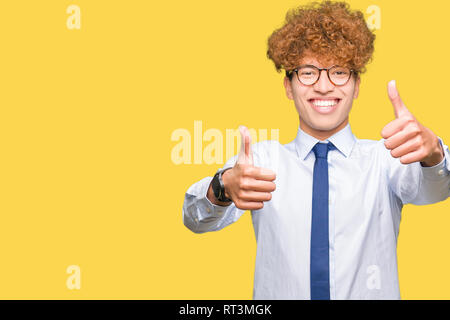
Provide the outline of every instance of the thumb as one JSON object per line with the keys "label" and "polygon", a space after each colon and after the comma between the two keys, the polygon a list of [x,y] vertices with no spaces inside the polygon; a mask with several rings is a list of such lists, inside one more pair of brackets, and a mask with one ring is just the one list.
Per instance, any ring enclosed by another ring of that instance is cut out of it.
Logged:
{"label": "thumb", "polygon": [[388,95],[394,108],[394,110],[396,118],[399,118],[407,116],[412,116],[412,115],[404,104],[398,92],[396,85],[396,82],[397,81],[393,80],[388,83]]}
{"label": "thumb", "polygon": [[239,126],[239,130],[241,135],[241,148],[238,157],[237,162],[243,164],[248,164],[253,165],[253,155],[251,147],[251,137],[248,129],[244,126]]}

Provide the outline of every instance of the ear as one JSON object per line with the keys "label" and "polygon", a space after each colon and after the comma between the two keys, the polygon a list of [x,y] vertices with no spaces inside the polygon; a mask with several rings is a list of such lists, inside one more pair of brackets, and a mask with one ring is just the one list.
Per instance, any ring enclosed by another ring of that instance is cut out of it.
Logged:
{"label": "ear", "polygon": [[284,84],[286,92],[288,99],[293,100],[293,98],[291,82],[288,77],[285,77],[284,80]]}
{"label": "ear", "polygon": [[359,92],[360,80],[361,80],[359,75],[358,75],[356,80],[355,83],[354,95],[353,99],[357,99],[359,94]]}

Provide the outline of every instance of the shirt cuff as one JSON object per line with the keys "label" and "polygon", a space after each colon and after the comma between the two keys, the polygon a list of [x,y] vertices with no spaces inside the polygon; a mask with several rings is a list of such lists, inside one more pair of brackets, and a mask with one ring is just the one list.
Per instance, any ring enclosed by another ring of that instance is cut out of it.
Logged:
{"label": "shirt cuff", "polygon": [[445,145],[440,137],[438,137],[439,142],[444,152],[444,157],[440,163],[434,166],[430,167],[423,167],[421,166],[424,177],[430,180],[440,180],[448,176],[450,172],[450,155],[449,151],[448,146]]}
{"label": "shirt cuff", "polygon": [[201,213],[205,213],[208,215],[203,218],[212,217],[222,217],[225,212],[232,204],[228,206],[223,206],[217,205],[212,203],[207,196],[207,193],[212,179],[212,177],[207,185],[206,183],[206,187],[203,191],[202,189],[201,197],[199,202],[199,206],[201,210],[200,211]]}

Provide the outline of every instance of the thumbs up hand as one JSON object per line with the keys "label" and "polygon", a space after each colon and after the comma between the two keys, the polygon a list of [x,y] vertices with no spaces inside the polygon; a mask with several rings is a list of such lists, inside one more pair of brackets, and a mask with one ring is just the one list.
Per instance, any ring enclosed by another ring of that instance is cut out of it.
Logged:
{"label": "thumbs up hand", "polygon": [[222,176],[225,189],[225,195],[233,201],[237,208],[244,210],[255,210],[263,208],[263,202],[271,200],[271,194],[276,188],[274,181],[276,177],[275,173],[269,169],[257,167],[253,166],[253,155],[251,145],[251,138],[248,129],[244,126],[239,127],[241,135],[241,149],[234,167],[230,170],[225,171]]}
{"label": "thumbs up hand", "polygon": [[408,164],[420,161],[422,166],[426,167],[430,167],[440,163],[445,156],[436,135],[429,129],[420,124],[407,108],[400,97],[396,87],[396,83],[394,79],[388,83],[388,95],[394,108],[395,115],[396,119],[387,124],[381,132],[381,136],[385,139],[385,147],[391,151],[391,155],[395,158],[400,158],[401,164]]}

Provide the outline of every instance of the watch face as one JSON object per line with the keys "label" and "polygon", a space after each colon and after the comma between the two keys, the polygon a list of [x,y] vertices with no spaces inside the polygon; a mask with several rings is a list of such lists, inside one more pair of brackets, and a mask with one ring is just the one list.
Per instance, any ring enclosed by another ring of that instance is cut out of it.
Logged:
{"label": "watch face", "polygon": [[213,192],[216,198],[219,199],[221,189],[218,177],[218,174],[216,174],[213,179],[212,182],[212,186]]}

